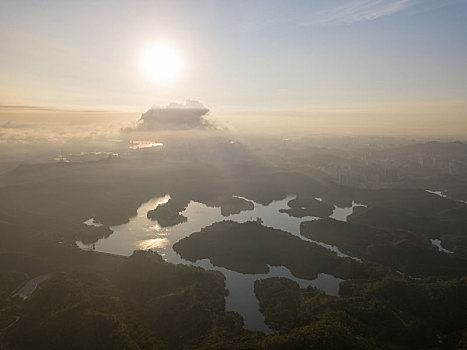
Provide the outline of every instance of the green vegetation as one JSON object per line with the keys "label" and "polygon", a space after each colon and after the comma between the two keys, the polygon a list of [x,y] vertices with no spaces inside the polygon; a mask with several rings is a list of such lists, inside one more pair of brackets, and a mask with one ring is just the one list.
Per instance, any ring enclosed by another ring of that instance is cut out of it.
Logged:
{"label": "green vegetation", "polygon": [[434,239],[441,239],[443,246],[459,255],[467,256],[467,235],[464,233],[467,232],[467,220],[449,220],[423,216],[412,216],[396,208],[374,207],[368,208],[358,208],[355,214],[349,217],[349,221],[374,227],[394,229],[408,231],[412,232],[423,240]]}
{"label": "green vegetation", "polygon": [[230,221],[223,221],[204,228],[200,232],[194,233],[174,244],[174,250],[184,258],[192,261],[209,258],[214,265],[220,266],[243,273],[268,273],[268,265],[279,266],[285,266],[297,277],[308,279],[315,279],[318,273],[323,272],[342,278],[363,278],[378,271],[369,265],[360,263],[348,258],[340,258],[334,253],[316,244],[304,241],[286,232],[264,226],[256,222],[237,223]]}
{"label": "green vegetation", "polygon": [[82,229],[81,233],[78,233],[78,236],[83,243],[86,244],[91,244],[97,242],[99,239],[106,238],[112,234],[114,232],[107,226],[93,226],[83,225],[83,229]]}
{"label": "green vegetation", "polygon": [[308,197],[300,195],[299,194],[296,198],[288,202],[289,209],[283,209],[279,210],[280,212],[287,213],[291,216],[301,218],[307,216],[314,216],[324,218],[330,216],[333,212],[334,206],[330,204],[316,199],[312,197]]}
{"label": "green vegetation", "polygon": [[395,270],[403,272],[413,276],[438,276],[442,275],[453,276],[461,276],[467,274],[467,259],[439,252],[429,241],[410,231],[395,229],[381,229],[351,222],[342,222],[327,218],[314,221],[301,223],[301,234],[311,239],[337,246],[344,251],[357,256],[363,259],[390,267]]}
{"label": "green vegetation", "polygon": [[151,210],[147,212],[147,218],[153,220],[157,220],[158,224],[162,227],[168,227],[176,225],[187,221],[187,218],[180,213],[185,210],[190,200],[183,200],[179,199],[171,198],[168,202],[160,205],[155,209]]}
{"label": "green vegetation", "polygon": [[207,206],[216,207],[221,207],[221,213],[223,216],[227,216],[239,213],[243,211],[254,210],[254,204],[250,201],[240,198],[232,196],[223,196],[204,202]]}
{"label": "green vegetation", "polygon": [[61,274],[35,292],[31,298],[24,304],[19,321],[13,326],[8,334],[8,344],[17,349],[60,349],[64,347],[77,349],[90,348],[110,348],[137,349],[137,343],[131,338],[123,312],[122,300],[104,277],[90,273],[72,273],[68,274]]}
{"label": "green vegetation", "polygon": [[[467,343],[466,308],[467,205],[425,192],[425,188],[445,190],[465,200],[466,173],[440,175],[440,169],[417,164],[420,150],[407,147],[368,154],[358,148],[337,150],[296,146],[295,152],[273,149],[278,140],[248,149],[233,149],[223,141],[221,145],[208,141],[195,147],[167,147],[167,153],[146,151],[127,159],[107,159],[95,162],[23,165],[0,178],[0,349],[268,349],[366,349],[465,348]],[[343,251],[362,258],[365,263],[339,258],[328,250],[287,233],[250,222],[242,224],[223,222],[207,227],[176,244],[175,249],[189,260],[208,258],[216,265],[246,273],[266,273],[268,264],[287,266],[296,277],[312,279],[322,271],[348,280],[342,283],[339,297],[329,297],[313,288],[301,289],[294,282],[284,279],[270,279],[256,282],[255,291],[267,323],[277,332],[267,335],[245,331],[240,315],[225,311],[224,298],[226,293],[223,275],[192,267],[168,264],[152,252],[137,252],[129,258],[79,250],[74,244],[77,239],[89,243],[111,234],[109,226],[128,222],[142,202],[170,193],[172,200],[147,214],[162,226],[169,226],[185,220],[180,213],[191,200],[220,208],[223,216],[253,209],[253,203],[233,196],[242,196],[264,205],[291,193],[298,194],[284,211],[293,216],[329,216],[334,205],[348,206],[354,201],[367,204],[369,208],[357,208],[347,223],[324,219],[303,224],[302,235],[338,246]],[[50,272],[53,277],[44,283],[25,301],[10,296],[30,278]],[[429,239],[441,239],[443,246],[455,253],[448,255],[437,251]],[[98,228],[85,226],[82,222],[92,217],[105,225]],[[377,164],[379,157],[388,155],[395,159],[394,163]],[[425,279],[415,280],[396,274],[394,270]],[[426,145],[430,156],[436,145]],[[439,156],[449,160],[449,151]]]}
{"label": "green vegetation", "polygon": [[[224,278],[220,273],[203,271],[203,269],[165,263],[157,253],[137,251],[130,258],[123,258],[97,270],[85,262],[92,257],[100,257],[105,260],[107,255],[91,252],[87,254],[74,249],[75,259],[86,263],[69,271],[57,271],[52,279],[42,284],[32,296],[25,301],[12,300],[9,306],[20,318],[4,335],[4,345],[16,349],[61,349],[65,348],[88,349],[98,348],[107,349],[169,348],[173,349],[214,343],[219,339],[233,338],[242,332],[243,321],[239,315],[225,312],[225,300]],[[2,282],[7,279],[2,276]]]}
{"label": "green vegetation", "polygon": [[[354,281],[343,282],[340,297],[330,297],[311,287],[301,290],[295,282],[279,278],[273,278],[255,281],[255,292],[260,302],[260,306],[268,324],[280,332],[276,337],[287,344],[294,344],[291,348],[303,348],[310,346],[329,348],[377,348],[390,349],[454,347],[461,343],[467,327],[467,278],[447,280],[427,280],[415,281],[395,275],[388,275],[380,280]],[[323,339],[317,339],[317,334],[321,335]]]}

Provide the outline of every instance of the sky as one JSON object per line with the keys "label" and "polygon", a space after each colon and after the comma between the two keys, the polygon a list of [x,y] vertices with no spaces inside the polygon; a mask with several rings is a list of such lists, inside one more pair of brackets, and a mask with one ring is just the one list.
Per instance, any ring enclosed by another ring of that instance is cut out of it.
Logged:
{"label": "sky", "polygon": [[[419,113],[434,111],[440,115],[452,113],[467,116],[467,0],[249,0],[147,1],[141,0],[59,1],[1,0],[0,8],[0,109],[22,106],[58,109],[144,111],[150,106],[194,99],[213,109],[228,111],[243,110],[278,111],[375,111],[387,113],[409,110]],[[141,57],[145,47],[163,42],[174,49],[182,62],[179,77],[166,84],[155,84],[141,69]]]}

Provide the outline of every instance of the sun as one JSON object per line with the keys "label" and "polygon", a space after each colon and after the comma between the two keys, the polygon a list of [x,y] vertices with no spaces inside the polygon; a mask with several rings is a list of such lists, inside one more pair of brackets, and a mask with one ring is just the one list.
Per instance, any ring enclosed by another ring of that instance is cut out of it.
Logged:
{"label": "sun", "polygon": [[141,68],[146,76],[155,83],[162,84],[170,83],[180,76],[182,61],[180,55],[171,46],[164,44],[157,44],[146,48],[142,53],[141,58]]}

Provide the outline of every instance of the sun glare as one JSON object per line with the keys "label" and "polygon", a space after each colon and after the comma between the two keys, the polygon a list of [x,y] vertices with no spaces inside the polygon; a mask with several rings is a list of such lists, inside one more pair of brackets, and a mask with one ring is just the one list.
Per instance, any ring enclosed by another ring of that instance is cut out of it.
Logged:
{"label": "sun glare", "polygon": [[181,69],[181,59],[177,52],[167,45],[163,44],[159,44],[147,48],[143,52],[141,58],[141,68],[148,78],[155,83],[165,84],[174,80],[179,76]]}

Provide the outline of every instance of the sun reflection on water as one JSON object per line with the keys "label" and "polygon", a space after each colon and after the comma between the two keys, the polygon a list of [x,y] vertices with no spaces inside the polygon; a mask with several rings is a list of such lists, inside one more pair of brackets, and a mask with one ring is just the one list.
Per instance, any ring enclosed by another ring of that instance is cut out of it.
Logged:
{"label": "sun reflection on water", "polygon": [[163,145],[163,143],[150,141],[130,141],[130,144],[129,149],[135,150],[138,149],[149,148],[158,147],[162,147]]}
{"label": "sun reflection on water", "polygon": [[163,248],[169,245],[169,240],[166,238],[153,238],[155,239],[151,239],[140,241],[138,243],[138,247],[142,250],[151,250],[161,248]]}

